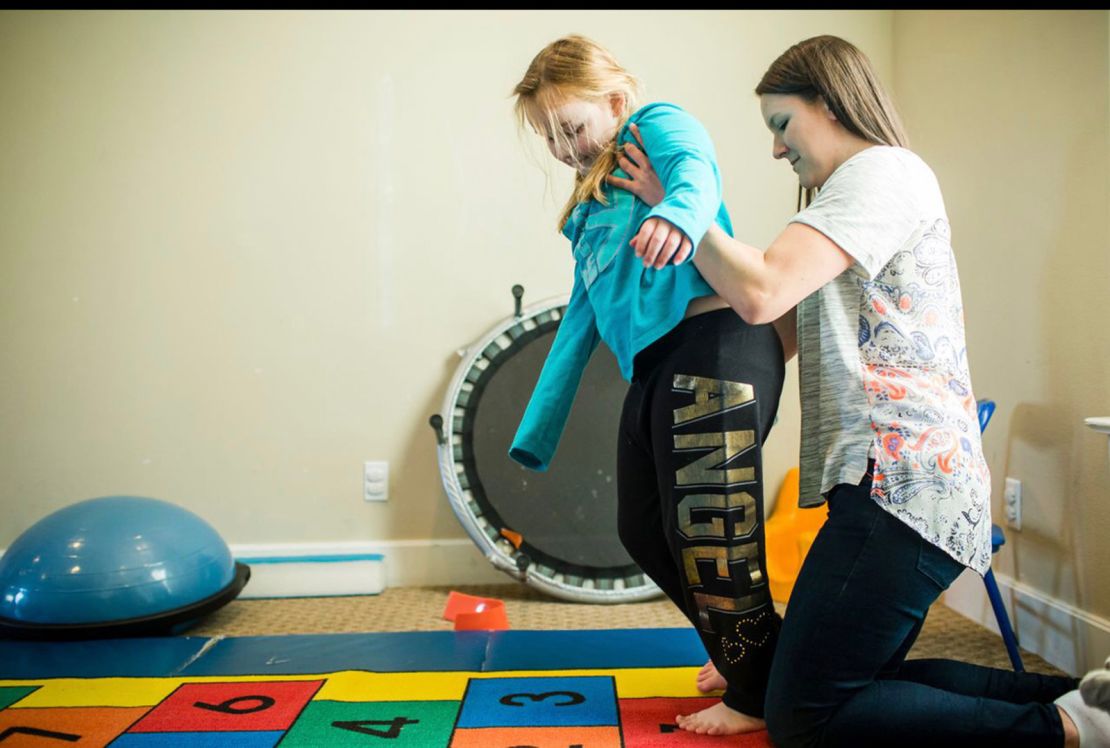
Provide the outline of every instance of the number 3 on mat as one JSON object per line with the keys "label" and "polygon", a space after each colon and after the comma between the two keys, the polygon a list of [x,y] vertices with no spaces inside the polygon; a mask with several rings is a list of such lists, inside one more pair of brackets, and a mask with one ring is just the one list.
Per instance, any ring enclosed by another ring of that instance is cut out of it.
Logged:
{"label": "number 3 on mat", "polygon": [[580,693],[569,691],[554,691],[538,694],[522,693],[505,695],[499,699],[500,703],[507,706],[522,707],[528,705],[524,703],[518,703],[516,699],[526,699],[532,702],[537,702],[556,697],[566,697],[569,701],[555,702],[551,706],[561,707],[577,705],[585,702],[585,697]]}

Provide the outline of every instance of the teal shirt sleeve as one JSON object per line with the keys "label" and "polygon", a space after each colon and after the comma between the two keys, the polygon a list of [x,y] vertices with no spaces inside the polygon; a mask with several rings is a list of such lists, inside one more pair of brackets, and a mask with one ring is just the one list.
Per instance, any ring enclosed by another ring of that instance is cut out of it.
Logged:
{"label": "teal shirt sleeve", "polygon": [[[707,131],[695,118],[674,105],[657,104],[645,107],[638,116],[631,119],[638,125],[648,156],[666,191],[665,199],[654,207],[644,218],[658,217],[667,220],[689,237],[693,245],[689,260],[693,257],[699,243],[717,216],[721,203],[721,181],[714,147]],[[635,142],[626,125],[621,136],[621,142]]]}
{"label": "teal shirt sleeve", "polygon": [[600,341],[593,309],[589,301],[581,276],[576,267],[574,284],[571,296],[540,375],[509,451],[509,456],[526,467],[538,471],[546,471],[553,456],[563,431],[586,365]]}

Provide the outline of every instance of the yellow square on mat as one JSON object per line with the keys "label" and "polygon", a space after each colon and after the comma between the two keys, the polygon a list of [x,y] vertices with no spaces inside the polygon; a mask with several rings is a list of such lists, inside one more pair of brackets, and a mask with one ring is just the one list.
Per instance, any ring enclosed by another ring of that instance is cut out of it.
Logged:
{"label": "yellow square on mat", "polygon": [[85,707],[109,706],[114,707],[148,707],[158,704],[184,681],[179,678],[114,678],[64,678],[36,681],[0,682],[0,685],[39,685],[38,689],[18,702],[18,708]]}

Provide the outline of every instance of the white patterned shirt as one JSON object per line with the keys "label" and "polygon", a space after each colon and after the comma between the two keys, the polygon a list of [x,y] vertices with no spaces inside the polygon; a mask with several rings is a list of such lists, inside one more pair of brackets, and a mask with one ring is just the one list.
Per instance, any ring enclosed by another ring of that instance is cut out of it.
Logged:
{"label": "white patterned shirt", "polygon": [[930,542],[983,575],[989,567],[991,554],[990,476],[982,450],[976,405],[967,364],[961,292],[945,208],[935,174],[917,155],[902,147],[872,146],[849,158],[831,174],[812,203],[790,219],[819,230],[855,259],[850,268],[797,305],[802,426],[800,468],[800,505],[817,506],[837,483],[860,484],[870,459],[876,460],[871,498]]}

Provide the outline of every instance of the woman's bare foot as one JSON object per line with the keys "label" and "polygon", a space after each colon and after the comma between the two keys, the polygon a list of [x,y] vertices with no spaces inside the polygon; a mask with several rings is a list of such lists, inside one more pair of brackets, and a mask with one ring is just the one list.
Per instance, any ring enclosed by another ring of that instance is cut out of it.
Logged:
{"label": "woman's bare foot", "polygon": [[765,729],[766,725],[763,719],[750,716],[734,710],[722,702],[691,715],[676,715],[676,723],[681,729],[699,734],[718,735],[727,735],[753,732]]}
{"label": "woman's bare foot", "polygon": [[713,662],[710,660],[702,667],[697,676],[696,681],[697,689],[702,693],[708,693],[717,690],[724,690],[727,686],[727,682],[720,674]]}

